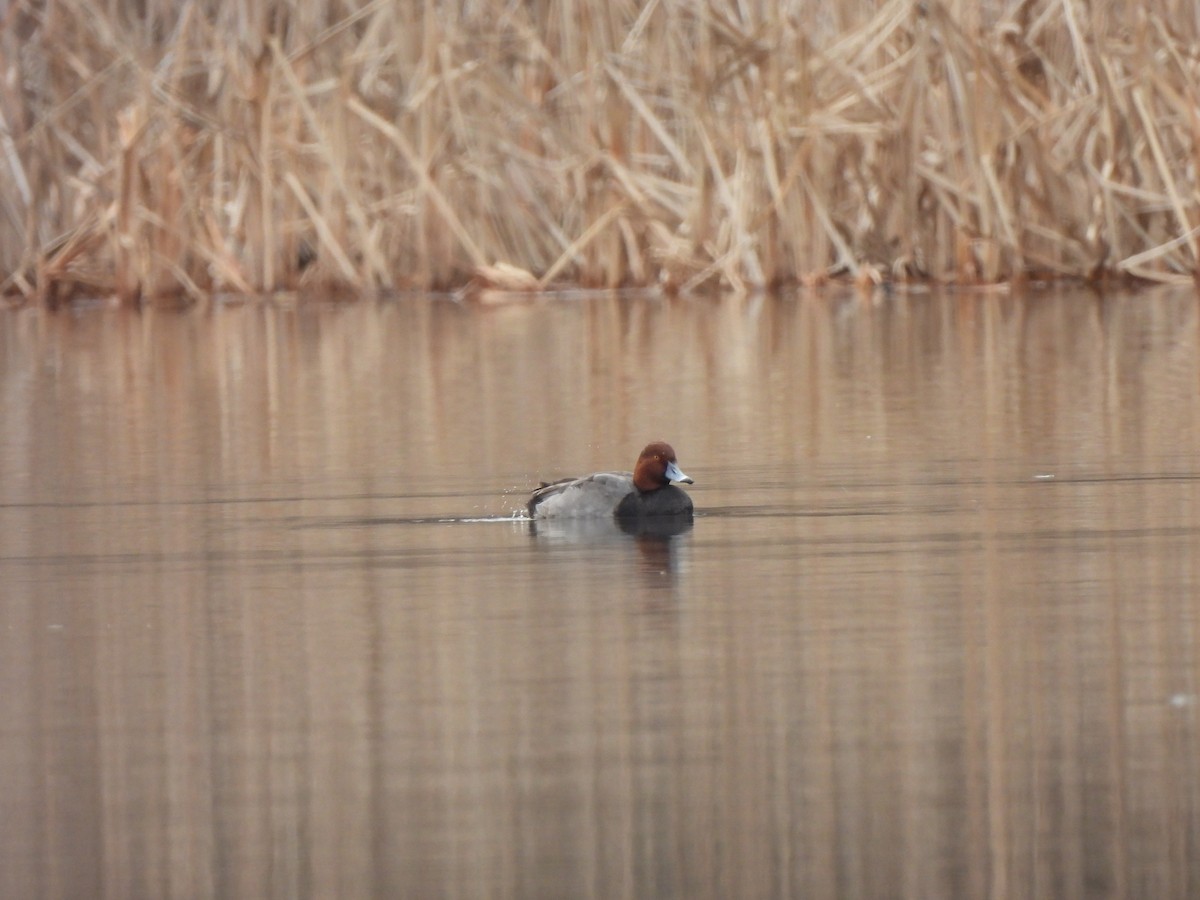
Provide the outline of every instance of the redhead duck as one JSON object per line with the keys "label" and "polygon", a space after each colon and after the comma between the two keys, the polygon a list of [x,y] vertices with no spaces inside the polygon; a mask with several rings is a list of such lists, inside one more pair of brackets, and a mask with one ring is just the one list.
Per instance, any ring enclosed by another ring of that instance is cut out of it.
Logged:
{"label": "redhead duck", "polygon": [[675,452],[669,444],[659,441],[648,444],[639,456],[633,472],[601,472],[578,478],[543,484],[533,492],[528,504],[529,515],[534,518],[582,518],[612,516],[623,519],[651,516],[691,516],[694,505],[686,492],[670,482],[694,483],[678,466]]}

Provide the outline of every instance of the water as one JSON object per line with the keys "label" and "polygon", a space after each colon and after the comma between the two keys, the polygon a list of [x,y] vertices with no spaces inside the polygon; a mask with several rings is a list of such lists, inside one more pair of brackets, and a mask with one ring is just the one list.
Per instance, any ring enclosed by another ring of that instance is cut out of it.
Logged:
{"label": "water", "polygon": [[[678,301],[597,297],[480,308],[425,298],[319,304],[219,304],[189,311],[25,310],[0,313],[0,753],[5,815],[0,818],[0,897],[1192,897],[1200,895],[1200,471],[1200,314],[1190,291],[1129,295],[848,295]],[[626,535],[607,522],[535,529],[513,516],[538,480],[631,464],[642,444],[658,437],[674,443],[699,515],[678,535]]]}

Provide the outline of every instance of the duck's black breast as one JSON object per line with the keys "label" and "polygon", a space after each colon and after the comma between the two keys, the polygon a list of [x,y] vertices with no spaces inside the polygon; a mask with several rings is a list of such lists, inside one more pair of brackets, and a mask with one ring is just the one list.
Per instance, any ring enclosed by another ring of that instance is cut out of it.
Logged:
{"label": "duck's black breast", "polygon": [[617,518],[637,518],[647,516],[690,516],[693,512],[693,504],[688,494],[673,484],[651,491],[634,491],[624,497],[616,507],[614,514]]}

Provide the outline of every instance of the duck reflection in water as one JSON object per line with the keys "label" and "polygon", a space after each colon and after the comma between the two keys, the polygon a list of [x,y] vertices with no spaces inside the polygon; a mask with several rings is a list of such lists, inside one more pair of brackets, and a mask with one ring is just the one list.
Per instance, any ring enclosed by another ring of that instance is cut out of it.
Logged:
{"label": "duck reflection in water", "polygon": [[[662,516],[637,518],[535,519],[529,523],[530,533],[539,542],[551,547],[588,546],[583,555],[589,568],[614,563],[613,552],[619,553],[620,561],[616,563],[622,571],[639,572],[642,579],[648,579],[648,586],[656,589],[672,586],[684,566],[687,542],[681,538],[694,527],[691,514],[684,516]],[[628,552],[636,548],[636,558],[630,557]]]}
{"label": "duck reflection in water", "polygon": [[533,519],[530,523],[530,534],[564,543],[593,543],[616,538],[632,537],[645,542],[666,542],[691,530],[694,525],[693,515],[681,515],[632,518],[550,519]]}

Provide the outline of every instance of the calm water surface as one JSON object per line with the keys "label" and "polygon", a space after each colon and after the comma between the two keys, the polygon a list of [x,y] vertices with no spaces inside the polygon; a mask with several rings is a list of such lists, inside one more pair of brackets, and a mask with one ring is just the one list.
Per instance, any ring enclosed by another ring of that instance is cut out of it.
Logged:
{"label": "calm water surface", "polygon": [[[1137,295],[801,296],[752,299],[573,298],[478,309],[428,297],[338,304],[221,305],[185,311],[10,311],[0,314],[0,897],[1190,898],[1200,896],[1200,309],[1191,291]],[[511,517],[537,480],[632,464],[641,445],[667,438],[695,483],[695,527],[675,536],[627,536],[611,526],[539,529]]]}

